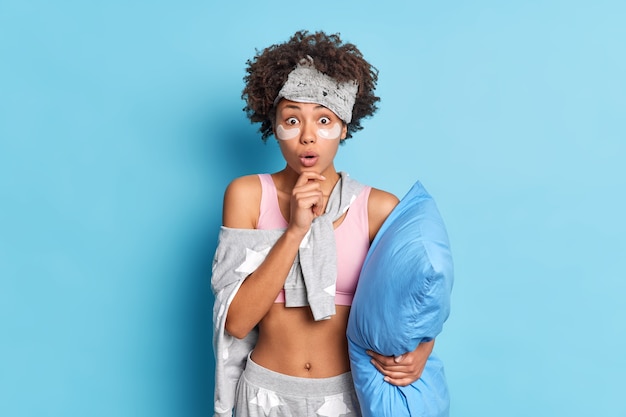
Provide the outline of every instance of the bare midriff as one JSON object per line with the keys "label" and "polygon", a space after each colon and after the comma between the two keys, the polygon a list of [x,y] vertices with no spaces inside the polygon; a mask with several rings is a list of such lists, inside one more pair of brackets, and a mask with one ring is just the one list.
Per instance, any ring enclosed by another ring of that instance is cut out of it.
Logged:
{"label": "bare midriff", "polygon": [[299,377],[322,378],[336,376],[349,371],[350,367],[346,335],[346,328],[350,307],[337,305],[336,314],[327,320],[314,321],[309,307],[291,307],[287,308],[281,303],[275,303],[259,324],[259,337],[251,357],[254,362],[268,369],[287,375]]}

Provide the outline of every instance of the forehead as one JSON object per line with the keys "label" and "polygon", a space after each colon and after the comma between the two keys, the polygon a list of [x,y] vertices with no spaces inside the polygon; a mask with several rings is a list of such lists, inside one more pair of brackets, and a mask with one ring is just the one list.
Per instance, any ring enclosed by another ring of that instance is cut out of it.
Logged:
{"label": "forehead", "polygon": [[286,99],[281,99],[277,106],[277,110],[278,112],[291,110],[296,111],[307,112],[326,111],[338,118],[331,110],[324,106],[318,103],[299,102],[293,101]]}

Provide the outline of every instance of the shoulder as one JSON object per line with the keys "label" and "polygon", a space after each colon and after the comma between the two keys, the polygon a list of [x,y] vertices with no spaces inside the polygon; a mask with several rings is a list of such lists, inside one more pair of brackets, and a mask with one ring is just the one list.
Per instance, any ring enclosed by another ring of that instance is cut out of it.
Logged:
{"label": "shoulder", "polygon": [[236,178],[230,182],[226,189],[225,194],[227,196],[233,195],[235,196],[248,194],[248,193],[257,191],[259,194],[261,191],[261,185],[259,175],[253,174],[255,175],[248,175]]}
{"label": "shoulder", "polygon": [[235,228],[255,228],[259,215],[259,209],[262,191],[260,180],[258,175],[248,175],[234,179],[227,187],[224,194],[223,216],[222,217],[224,226]]}
{"label": "shoulder", "polygon": [[370,234],[370,240],[372,240],[382,225],[393,209],[397,206],[399,199],[394,195],[388,192],[376,188],[372,188],[368,200],[368,215]]}

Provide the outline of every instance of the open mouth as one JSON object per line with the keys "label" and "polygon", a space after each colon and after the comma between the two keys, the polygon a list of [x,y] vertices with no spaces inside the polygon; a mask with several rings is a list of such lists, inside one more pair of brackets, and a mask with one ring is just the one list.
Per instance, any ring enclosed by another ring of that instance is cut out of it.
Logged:
{"label": "open mouth", "polygon": [[316,162],[318,158],[318,156],[314,154],[305,154],[300,156],[300,160],[303,166],[308,167],[313,166]]}

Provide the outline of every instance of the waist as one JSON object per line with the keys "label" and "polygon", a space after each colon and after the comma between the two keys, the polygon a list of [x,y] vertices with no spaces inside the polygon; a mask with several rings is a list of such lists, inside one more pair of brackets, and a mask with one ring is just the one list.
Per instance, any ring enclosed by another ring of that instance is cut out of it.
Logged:
{"label": "waist", "polygon": [[[341,292],[337,290],[335,296],[335,304],[343,306],[351,306],[354,296],[354,292]],[[274,302],[277,303],[285,303],[285,293],[282,289],[277,296]]]}
{"label": "waist", "polygon": [[266,368],[258,364],[249,355],[244,372],[244,376],[249,382],[275,392],[280,392],[284,395],[305,396],[309,396],[313,392],[317,396],[328,396],[343,392],[350,392],[354,390],[352,375],[349,371],[336,376],[321,378],[304,378],[291,376],[279,373]]}
{"label": "waist", "polygon": [[282,304],[274,304],[259,325],[259,337],[251,357],[257,364],[276,372],[287,375],[306,378],[322,378],[339,375],[350,370],[346,333],[347,319],[351,308],[344,306],[337,306],[337,313],[329,319],[317,322],[313,320],[309,307],[286,307]]}

